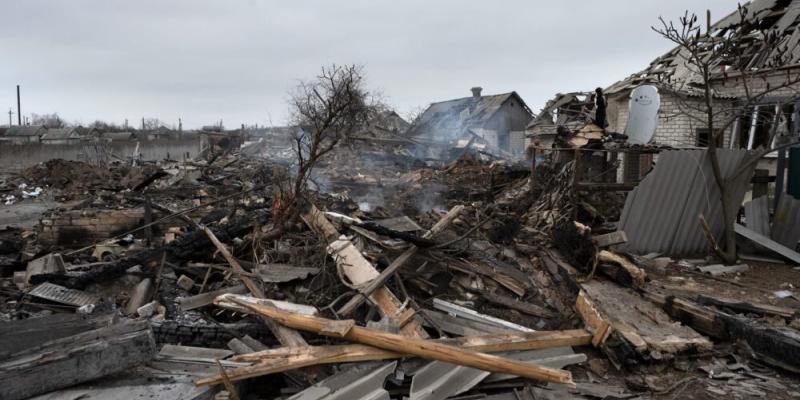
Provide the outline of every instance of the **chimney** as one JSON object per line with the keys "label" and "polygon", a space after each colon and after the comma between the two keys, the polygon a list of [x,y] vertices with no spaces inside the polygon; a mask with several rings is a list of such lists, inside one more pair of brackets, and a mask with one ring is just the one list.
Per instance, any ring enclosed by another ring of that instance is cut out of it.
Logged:
{"label": "chimney", "polygon": [[482,89],[483,88],[475,86],[477,87],[472,87],[471,89],[473,97],[473,98],[478,99],[481,97],[481,93]]}

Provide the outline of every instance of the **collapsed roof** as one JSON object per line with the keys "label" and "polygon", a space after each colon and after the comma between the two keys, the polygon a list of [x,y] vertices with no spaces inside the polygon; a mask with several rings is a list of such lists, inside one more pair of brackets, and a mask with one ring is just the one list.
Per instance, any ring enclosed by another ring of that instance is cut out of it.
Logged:
{"label": "collapsed roof", "polygon": [[[755,0],[744,5],[744,17],[736,10],[712,25],[710,31],[713,38],[727,37],[733,33],[743,41],[746,48],[745,56],[747,68],[751,70],[769,70],[779,67],[796,66],[800,61],[800,30],[797,25],[800,20],[800,0]],[[604,92],[609,95],[626,92],[640,85],[667,81],[689,94],[693,93],[702,76],[685,63],[686,51],[680,47],[676,47],[654,60],[647,68],[609,86]],[[770,46],[763,46],[762,32],[773,32],[781,38],[777,48]],[[727,60],[719,59],[713,61],[716,77],[721,77],[727,65]],[[782,65],[776,66],[772,64],[778,49],[785,49]]]}
{"label": "collapsed roof", "polygon": [[556,134],[556,126],[564,126],[573,130],[581,127],[587,123],[592,121],[594,116],[594,92],[572,92],[564,94],[558,93],[550,100],[546,104],[540,113],[530,122],[526,128],[528,130],[534,130],[536,134]]}
{"label": "collapsed roof", "polygon": [[477,95],[442,102],[432,103],[409,130],[409,136],[418,136],[427,135],[437,138],[444,136],[448,139],[452,139],[471,128],[482,128],[498,111],[506,101],[515,98],[531,116],[533,115],[528,107],[519,95],[515,92],[501,94],[481,96]]}

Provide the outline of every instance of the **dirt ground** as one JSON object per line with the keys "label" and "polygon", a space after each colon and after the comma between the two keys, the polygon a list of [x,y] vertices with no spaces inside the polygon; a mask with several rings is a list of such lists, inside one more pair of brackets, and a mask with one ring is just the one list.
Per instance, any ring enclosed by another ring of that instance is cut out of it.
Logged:
{"label": "dirt ground", "polygon": [[[665,273],[660,273],[648,270],[653,286],[669,292],[690,295],[696,295],[700,294],[724,297],[741,301],[760,303],[789,308],[800,308],[800,292],[798,288],[800,284],[800,268],[787,264],[776,264],[761,262],[745,262],[750,268],[743,272],[714,277],[675,263],[666,268]],[[787,290],[794,293],[794,297],[778,298],[773,292]]]}

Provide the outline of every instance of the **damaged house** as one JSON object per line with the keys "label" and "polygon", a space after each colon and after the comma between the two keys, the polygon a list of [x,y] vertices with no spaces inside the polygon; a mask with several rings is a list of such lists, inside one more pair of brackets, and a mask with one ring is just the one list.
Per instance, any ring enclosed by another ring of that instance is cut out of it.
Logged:
{"label": "damaged house", "polygon": [[16,144],[35,143],[39,143],[42,135],[46,132],[47,128],[40,125],[35,125],[31,126],[12,126],[7,129],[3,137],[3,141]]}
{"label": "damaged house", "polygon": [[453,148],[462,149],[472,146],[480,151],[498,155],[520,157],[524,154],[525,127],[533,118],[533,114],[522,98],[515,92],[493,95],[482,95],[482,87],[473,87],[472,96],[440,102],[432,103],[410,128],[408,136],[423,141],[441,145],[420,148],[421,156],[429,158],[439,158],[441,154],[431,154],[441,151],[444,144],[445,151]]}
{"label": "damaged house", "polygon": [[73,128],[67,127],[63,128],[48,128],[41,137],[41,143],[52,145],[71,144],[80,143],[82,137],[78,128],[72,127]]}
{"label": "damaged house", "polygon": [[[748,90],[752,93],[762,92],[767,88],[780,86],[791,76],[799,72],[800,51],[797,46],[800,36],[798,25],[800,3],[796,1],[756,0],[746,5],[747,11],[743,21],[738,11],[733,12],[711,26],[712,36],[721,37],[741,28],[751,33],[743,35],[747,39],[745,59],[749,59],[747,69],[759,72],[746,89],[742,77],[728,72],[728,60],[715,60],[712,79],[716,108],[732,109],[745,105]],[[676,147],[708,147],[710,137],[707,127],[701,122],[704,117],[702,81],[699,73],[686,64],[684,51],[676,47],[653,61],[647,68],[609,86],[605,91],[608,103],[608,131],[623,132],[628,118],[628,104],[631,91],[638,86],[649,84],[657,86],[661,97],[657,128],[654,137],[655,142]],[[755,104],[748,104],[741,117],[726,130],[717,146],[735,149],[753,149],[770,146],[769,139],[771,129],[791,130],[789,121],[795,120],[797,84],[772,91]],[[786,46],[787,59],[784,65],[769,65],[774,55],[772,49],[766,49],[756,28],[766,28],[781,37],[780,49]]]}

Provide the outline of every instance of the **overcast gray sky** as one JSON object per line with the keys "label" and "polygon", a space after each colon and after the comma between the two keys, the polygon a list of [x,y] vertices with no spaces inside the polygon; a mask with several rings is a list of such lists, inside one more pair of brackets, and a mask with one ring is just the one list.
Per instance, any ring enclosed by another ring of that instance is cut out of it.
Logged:
{"label": "overcast gray sky", "polygon": [[127,117],[133,124],[143,116],[174,123],[182,116],[185,127],[198,127],[222,118],[228,127],[254,123],[279,125],[285,123],[287,92],[301,79],[309,79],[326,63],[355,63],[364,65],[370,87],[380,90],[401,115],[431,102],[467,96],[471,86],[483,86],[485,95],[516,90],[536,113],[554,93],[603,87],[645,67],[653,59],[672,47],[650,30],[660,15],[674,20],[688,8],[700,14],[711,8],[715,20],[734,10],[737,3],[729,0],[481,1],[386,0],[342,1],[229,1],[187,0],[111,1],[7,0],[1,3],[0,33],[0,111],[15,105],[15,84],[22,85],[23,114],[57,112],[68,120],[88,123],[98,119],[120,123]]}

